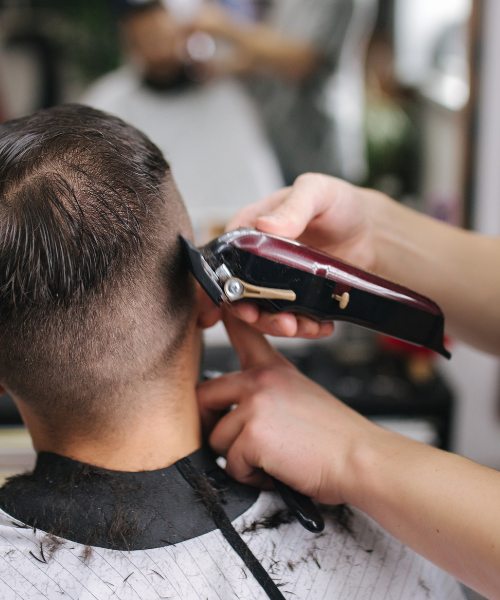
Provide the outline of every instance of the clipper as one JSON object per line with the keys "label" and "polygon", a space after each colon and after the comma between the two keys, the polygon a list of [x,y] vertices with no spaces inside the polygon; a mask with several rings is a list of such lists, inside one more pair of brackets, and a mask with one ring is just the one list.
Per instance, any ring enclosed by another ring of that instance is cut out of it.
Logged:
{"label": "clipper", "polygon": [[452,356],[444,346],[444,316],[438,305],[424,296],[300,243],[249,229],[239,229],[224,234],[199,249],[180,235],[193,274],[215,304],[236,302],[242,300],[253,301],[269,312],[294,312],[321,321],[345,321],[435,351],[448,359]]}

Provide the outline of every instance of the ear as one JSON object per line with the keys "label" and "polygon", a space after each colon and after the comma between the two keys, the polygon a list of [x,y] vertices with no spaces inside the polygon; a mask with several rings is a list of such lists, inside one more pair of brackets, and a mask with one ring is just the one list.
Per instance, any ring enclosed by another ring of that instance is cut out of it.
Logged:
{"label": "ear", "polygon": [[206,329],[211,327],[217,323],[222,317],[222,310],[216,306],[203,289],[198,284],[198,304],[197,327],[201,329]]}
{"label": "ear", "polygon": [[0,387],[0,395],[3,395],[4,394],[6,390],[5,389],[1,384]]}

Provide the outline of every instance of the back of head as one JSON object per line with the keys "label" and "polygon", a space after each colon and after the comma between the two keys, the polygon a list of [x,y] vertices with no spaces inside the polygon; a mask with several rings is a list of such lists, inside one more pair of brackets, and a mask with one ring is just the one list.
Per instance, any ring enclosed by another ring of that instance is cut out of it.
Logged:
{"label": "back of head", "polygon": [[117,118],[84,106],[68,104],[0,125],[0,382],[17,397],[28,404],[49,426],[58,427],[62,423],[84,434],[119,412],[123,399],[132,397],[139,386],[173,366],[184,333],[191,320],[195,294],[187,270],[182,267],[178,233],[190,234],[190,223],[162,153],[141,133]]}

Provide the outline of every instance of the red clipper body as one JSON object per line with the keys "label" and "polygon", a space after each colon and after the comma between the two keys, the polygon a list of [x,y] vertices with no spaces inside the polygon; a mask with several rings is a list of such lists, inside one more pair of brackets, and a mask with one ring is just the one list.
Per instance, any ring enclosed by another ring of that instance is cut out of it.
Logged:
{"label": "red clipper body", "polygon": [[245,300],[254,302],[271,312],[295,312],[320,320],[337,320],[353,323],[414,344],[432,349],[447,358],[452,357],[443,345],[444,317],[438,305],[429,299],[409,289],[351,265],[308,246],[251,229],[241,229],[224,234],[200,249],[181,237],[195,277],[215,303]]}

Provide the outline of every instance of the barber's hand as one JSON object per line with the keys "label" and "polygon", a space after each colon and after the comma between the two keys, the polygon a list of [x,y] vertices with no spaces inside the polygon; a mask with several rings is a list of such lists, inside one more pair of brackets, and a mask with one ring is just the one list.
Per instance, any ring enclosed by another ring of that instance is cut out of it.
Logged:
{"label": "barber's hand", "polygon": [[227,312],[224,319],[228,333],[241,361],[243,371],[227,374],[217,379],[202,383],[198,388],[198,399],[202,414],[207,417],[209,413],[227,410],[235,403],[237,407],[221,418],[212,431],[208,441],[214,450],[227,458],[227,472],[241,482],[261,487],[269,487],[269,474],[297,490],[322,502],[333,504],[348,501],[347,490],[352,471],[349,466],[350,458],[359,443],[379,434],[380,429],[336,399],[303,375],[268,343],[263,335]]}
{"label": "barber's hand", "polygon": [[225,9],[221,6],[214,3],[203,3],[199,8],[195,18],[192,23],[193,28],[197,30],[203,31],[215,37],[221,37],[233,39],[235,27],[232,20]]}
{"label": "barber's hand", "polygon": [[[376,270],[376,256],[374,238],[373,216],[376,212],[376,205],[383,200],[383,194],[359,188],[339,179],[324,175],[310,173],[298,177],[293,186],[280,190],[258,202],[241,210],[228,224],[227,230],[243,227],[253,227],[263,232],[297,240],[365,269]],[[260,310],[254,304],[241,302],[233,306],[234,314],[265,333],[293,337],[321,337],[331,334],[334,325],[327,323],[319,324],[312,320],[290,314],[270,314]]]}

